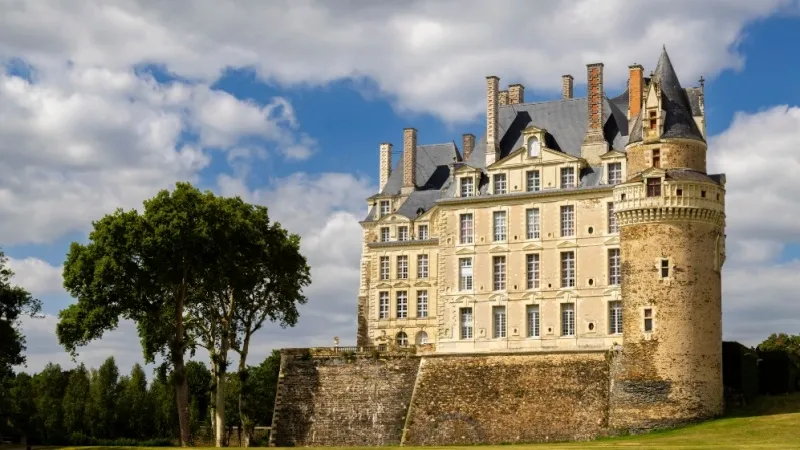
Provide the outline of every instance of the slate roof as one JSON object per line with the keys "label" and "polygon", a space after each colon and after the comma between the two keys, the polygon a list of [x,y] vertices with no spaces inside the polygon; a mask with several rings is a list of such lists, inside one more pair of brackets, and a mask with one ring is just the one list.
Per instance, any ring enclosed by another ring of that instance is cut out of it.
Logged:
{"label": "slate roof", "polygon": [[[417,146],[416,161],[416,184],[419,190],[440,189],[445,181],[450,177],[450,166],[453,162],[461,160],[461,156],[453,142],[445,144],[437,144]],[[399,157],[381,194],[390,195],[399,195],[403,182],[403,154],[401,150]]]}
{"label": "slate roof", "polygon": [[[699,97],[699,89],[683,89],[679,81],[665,48],[664,47],[652,77],[652,82],[660,83],[662,107],[665,112],[662,137],[671,138],[687,138],[706,142],[693,117],[693,113],[700,114]],[[637,116],[631,131],[630,142],[640,142],[642,138],[642,116]]]}

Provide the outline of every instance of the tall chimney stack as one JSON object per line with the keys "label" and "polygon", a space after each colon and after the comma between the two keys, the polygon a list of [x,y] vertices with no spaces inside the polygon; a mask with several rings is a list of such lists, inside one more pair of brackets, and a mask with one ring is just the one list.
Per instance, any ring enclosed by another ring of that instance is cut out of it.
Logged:
{"label": "tall chimney stack", "polygon": [[642,102],[643,102],[643,67],[638,64],[634,64],[629,67],[628,93],[629,95],[628,115],[629,123],[629,127],[632,126],[633,119],[640,114]]}
{"label": "tall chimney stack", "polygon": [[416,178],[416,162],[417,140],[417,130],[414,128],[405,128],[403,138],[404,153],[403,154],[403,185],[401,189],[401,194],[406,194],[414,191],[416,186],[415,182]]}
{"label": "tall chimney stack", "polygon": [[587,64],[587,74],[588,78],[587,87],[587,112],[588,126],[587,133],[581,147],[581,156],[592,166],[600,165],[602,163],[600,156],[606,153],[609,149],[609,145],[605,139],[603,127],[604,123],[603,118],[604,89],[603,88],[603,63],[595,63],[591,64]]}
{"label": "tall chimney stack", "polygon": [[572,99],[574,91],[573,87],[574,81],[573,76],[569,74],[564,74],[566,75],[562,75],[562,95],[563,99]]}
{"label": "tall chimney stack", "polygon": [[498,91],[498,98],[499,106],[505,106],[509,104],[509,92],[508,90]]}
{"label": "tall chimney stack", "polygon": [[466,162],[469,158],[474,150],[475,144],[475,135],[470,133],[462,134],[462,142],[463,160]]}
{"label": "tall chimney stack", "polygon": [[524,103],[524,86],[521,84],[513,84],[509,86],[508,92],[509,94],[509,104],[517,104]]}
{"label": "tall chimney stack", "polygon": [[380,162],[379,173],[380,177],[379,192],[382,192],[391,174],[392,166],[392,143],[380,143]]}
{"label": "tall chimney stack", "polygon": [[487,128],[486,135],[487,143],[485,157],[485,164],[487,167],[496,161],[498,148],[498,99],[499,77],[495,76],[486,76],[487,86]]}

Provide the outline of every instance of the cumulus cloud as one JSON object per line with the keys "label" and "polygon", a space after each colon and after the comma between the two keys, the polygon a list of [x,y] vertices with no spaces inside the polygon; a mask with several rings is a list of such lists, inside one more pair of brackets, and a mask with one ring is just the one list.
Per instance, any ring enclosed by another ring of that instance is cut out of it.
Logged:
{"label": "cumulus cloud", "polygon": [[709,78],[723,69],[741,67],[745,58],[735,50],[746,24],[794,4],[789,0],[738,0],[698,2],[687,0],[637,2],[584,0],[508,1],[501,7],[479,0],[376,2],[358,0],[330,3],[322,0],[257,2],[220,2],[215,0],[158,2],[126,0],[99,3],[85,0],[66,3],[6,2],[0,22],[0,58],[23,55],[38,65],[49,65],[67,55],[77,65],[100,66],[118,70],[137,64],[158,64],[189,79],[212,80],[226,67],[250,67],[264,80],[288,85],[323,84],[339,79],[370,80],[403,111],[433,113],[447,120],[473,120],[482,110],[483,75],[498,75],[536,90],[558,90],[562,73],[572,72],[581,83],[585,63],[606,62],[606,81],[619,87],[627,76],[627,66],[634,62],[653,64],[663,43],[679,61],[682,79]]}
{"label": "cumulus cloud", "polygon": [[8,265],[14,271],[13,284],[25,287],[33,296],[40,296],[44,294],[64,294],[62,283],[62,272],[61,267],[55,267],[39,258],[30,258],[19,259],[9,258]]}

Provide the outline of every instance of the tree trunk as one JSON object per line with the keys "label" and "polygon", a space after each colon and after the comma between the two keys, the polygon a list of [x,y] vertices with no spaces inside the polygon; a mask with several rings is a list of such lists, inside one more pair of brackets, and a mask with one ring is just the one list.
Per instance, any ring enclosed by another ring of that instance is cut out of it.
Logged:
{"label": "tree trunk", "polygon": [[216,375],[215,404],[216,402],[215,415],[216,428],[215,433],[215,443],[216,447],[220,447],[224,446],[225,428],[225,386],[224,373],[219,373],[222,371],[218,371]]}
{"label": "tree trunk", "polygon": [[[171,354],[173,362],[173,367],[176,377],[176,398],[181,446],[189,446],[192,444],[189,414],[189,405],[188,382],[186,375],[184,359],[185,348],[183,315],[184,311],[184,303],[186,296],[186,288],[185,283],[180,289],[175,310],[176,328]],[[184,272],[184,281],[186,277]]]}
{"label": "tree trunk", "polygon": [[249,447],[253,436],[254,423],[248,415],[246,410],[248,374],[247,371],[246,360],[249,350],[250,334],[249,329],[250,325],[248,321],[248,330],[246,331],[241,350],[239,353],[239,365],[238,370],[241,387],[239,397],[240,426],[244,428],[244,432],[245,440],[243,444],[240,438],[240,445],[244,447]]}

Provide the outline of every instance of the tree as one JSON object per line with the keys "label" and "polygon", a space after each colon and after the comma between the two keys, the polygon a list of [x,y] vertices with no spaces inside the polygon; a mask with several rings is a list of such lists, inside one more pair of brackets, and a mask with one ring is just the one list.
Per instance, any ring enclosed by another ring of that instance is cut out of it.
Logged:
{"label": "tree", "polygon": [[784,351],[797,358],[800,358],[800,335],[789,335],[785,333],[773,333],[764,341],[758,345],[758,349],[764,351]]}
{"label": "tree", "polygon": [[213,252],[214,246],[207,231],[208,206],[211,193],[202,193],[187,183],[177,183],[174,192],[164,190],[144,204],[144,212],[118,210],[94,223],[87,245],[72,243],[64,267],[64,287],[79,301],[60,312],[57,333],[60,343],[74,356],[78,347],[102,336],[104,332],[116,328],[120,319],[129,319],[136,323],[146,362],[153,362],[157,354],[165,355],[172,368],[181,445],[191,445],[188,386],[184,361],[188,346],[185,317],[196,293],[200,292],[198,283],[211,272],[217,261]]}
{"label": "tree", "polygon": [[39,433],[39,417],[37,411],[36,402],[37,396],[32,377],[26,373],[19,373],[14,379],[10,389],[10,402],[12,406],[11,410],[12,424],[14,429],[21,434],[23,445],[28,443],[29,439],[36,440]]}
{"label": "tree", "polygon": [[116,406],[120,435],[126,437],[138,439],[144,439],[148,437],[150,433],[150,425],[145,411],[147,411],[147,382],[145,373],[141,366],[137,363],[132,368],[129,376],[121,379],[119,385],[119,401]]}
{"label": "tree", "polygon": [[119,371],[113,357],[108,357],[91,379],[88,411],[91,421],[92,435],[99,438],[112,439],[118,437],[116,407],[117,400],[119,395]]}
{"label": "tree", "polygon": [[211,375],[208,369],[202,362],[194,361],[189,361],[186,365],[186,371],[189,390],[189,395],[191,399],[191,421],[194,427],[198,427],[207,420],[209,412],[212,381]]}
{"label": "tree", "polygon": [[71,371],[62,403],[64,427],[69,434],[77,433],[86,435],[90,432],[86,415],[87,411],[87,401],[89,397],[90,389],[90,383],[89,372],[82,362],[77,368]]}
{"label": "tree", "polygon": [[[299,249],[300,237],[291,235],[277,223],[270,223],[266,207],[247,204],[239,198],[209,198],[208,210],[212,212],[208,218],[208,229],[215,246],[214,250],[218,263],[204,280],[198,302],[189,307],[194,321],[191,326],[196,345],[206,348],[209,353],[214,390],[215,428],[216,446],[223,446],[225,437],[226,396],[228,354],[232,350],[240,354],[238,375],[246,377],[246,362],[251,338],[267,319],[280,322],[281,326],[294,326],[298,317],[297,305],[307,302],[301,291],[310,281],[309,268]],[[251,422],[241,407],[244,397],[239,395],[240,421],[247,424]]]}
{"label": "tree", "polygon": [[43,370],[33,376],[33,385],[35,392],[35,400],[40,429],[39,438],[45,443],[57,443],[63,441],[66,431],[63,425],[63,415],[62,404],[70,373],[62,371],[60,365],[48,363]]}

